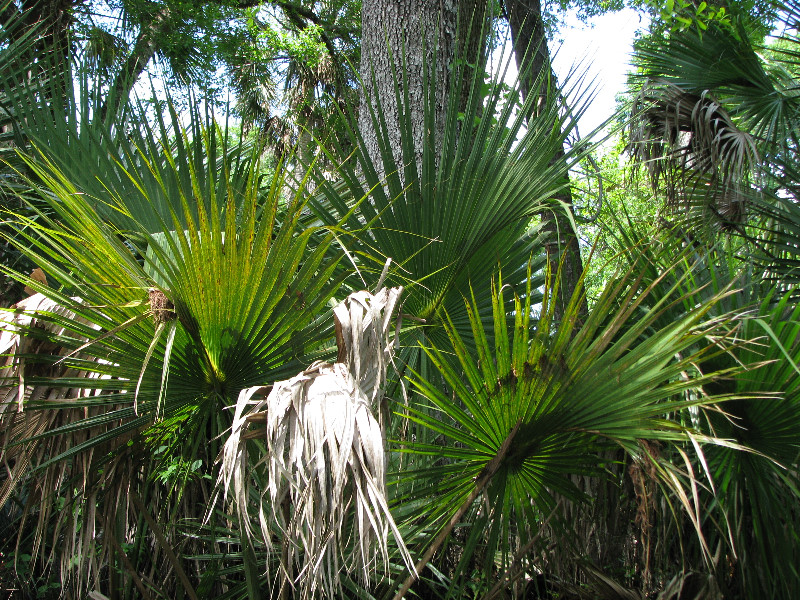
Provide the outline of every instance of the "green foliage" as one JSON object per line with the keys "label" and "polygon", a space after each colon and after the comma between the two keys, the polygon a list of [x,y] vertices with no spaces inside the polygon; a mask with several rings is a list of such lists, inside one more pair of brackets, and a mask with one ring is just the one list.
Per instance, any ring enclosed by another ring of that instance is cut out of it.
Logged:
{"label": "green foliage", "polygon": [[744,26],[747,32],[746,36],[752,36],[760,41],[770,34],[775,20],[780,10],[779,4],[771,0],[740,0],[726,4],[710,3],[703,1],[694,3],[683,0],[643,0],[637,4],[649,12],[652,20],[650,25],[651,35],[659,38],[690,33],[701,37],[709,27],[726,29],[738,37]]}
{"label": "green foliage", "polygon": [[[32,66],[31,54],[41,41],[41,28],[27,26],[24,14],[16,13],[16,4],[11,0],[0,0],[0,61],[3,65],[2,77],[5,81],[0,90],[0,162],[14,158],[14,142],[19,136],[18,120],[15,108],[20,98],[29,94],[29,87],[21,84],[26,81],[33,86],[48,89],[50,77],[59,77],[58,69],[44,62]],[[14,235],[12,230],[6,227],[5,212],[24,210],[24,203],[20,202],[15,193],[23,190],[15,190],[8,171],[0,166],[0,179],[7,185],[0,185],[0,211],[3,219],[0,229],[5,236]],[[29,274],[34,267],[13,245],[6,242],[4,237],[0,242],[0,264]],[[22,297],[23,286],[10,278],[0,274],[0,306],[9,306]],[[35,83],[30,80],[35,75]]]}
{"label": "green foliage", "polygon": [[[137,523],[139,510],[118,507],[119,494],[130,485],[164,523],[203,518],[204,503],[183,503],[164,514],[156,501],[160,495],[195,498],[213,487],[200,471],[216,459],[220,436],[231,424],[225,409],[245,386],[263,385],[289,374],[330,337],[330,330],[314,322],[342,281],[335,254],[331,252],[332,234],[302,225],[303,186],[288,200],[283,197],[285,182],[281,168],[269,182],[261,179],[257,153],[240,163],[240,151],[228,151],[221,130],[194,122],[195,139],[176,126],[176,136],[151,143],[113,161],[119,176],[114,187],[84,189],[45,153],[22,158],[37,180],[27,180],[47,210],[36,207],[37,220],[17,217],[21,251],[48,273],[49,289],[11,272],[71,311],[71,318],[39,313],[37,319],[52,323],[62,355],[57,362],[51,355],[29,357],[23,374],[28,390],[24,413],[2,412],[6,456],[16,464],[1,490],[4,498],[12,494],[45,524],[36,534],[32,555],[44,563],[75,555],[76,561],[62,563],[63,575],[77,591],[102,575],[96,563],[120,557],[110,535],[93,551],[81,550],[87,530],[112,527],[140,548],[151,542],[166,551],[154,529]],[[56,498],[64,494],[71,511],[81,511],[86,519],[73,522],[67,510],[54,508]],[[129,460],[143,461],[145,476],[140,480],[120,466]],[[54,555],[44,531],[66,542]],[[158,193],[150,196],[140,177],[148,173]],[[120,149],[108,145],[95,147],[96,155],[107,156]],[[51,487],[36,484],[58,474],[61,484]],[[147,244],[153,252],[141,254],[130,241]],[[145,552],[134,559],[155,567]],[[135,160],[136,171],[123,167],[125,158]],[[43,389],[55,390],[51,396],[37,399]],[[164,205],[172,181],[175,195]],[[101,215],[116,215],[116,225]],[[37,415],[49,415],[47,427]]]}
{"label": "green foliage", "polygon": [[[323,223],[333,224],[349,212],[353,203],[367,197],[347,219],[346,226],[358,234],[348,249],[356,256],[380,255],[391,258],[396,266],[389,279],[407,286],[406,313],[424,320],[424,335],[440,336],[445,313],[463,331],[470,329],[461,296],[468,293],[470,281],[486,281],[498,265],[510,265],[505,277],[515,285],[523,285],[527,277],[525,266],[532,254],[537,257],[534,273],[540,283],[543,248],[538,228],[530,226],[532,217],[543,210],[557,210],[553,197],[563,185],[562,170],[551,163],[547,153],[561,147],[580,110],[565,111],[556,93],[547,96],[538,119],[523,130],[525,109],[538,100],[530,96],[519,111],[520,89],[509,90],[498,75],[487,86],[479,74],[472,79],[466,108],[460,107],[460,79],[467,71],[457,60],[452,76],[442,132],[437,133],[434,121],[435,65],[427,64],[424,88],[426,136],[421,149],[414,149],[412,113],[400,73],[393,73],[403,147],[399,156],[393,153],[381,98],[369,93],[367,107],[379,147],[379,155],[372,157],[352,115],[347,128],[347,144],[343,149],[334,142],[332,156],[342,162],[340,184],[317,177],[321,192],[311,205]],[[363,273],[368,287],[384,260]],[[484,308],[492,306],[489,295],[484,291],[478,294]],[[564,160],[574,161],[586,148],[574,149]],[[462,114],[480,115],[468,124]],[[346,161],[348,148],[356,149]]]}
{"label": "green foliage", "polygon": [[[689,413],[731,398],[727,394],[711,395],[696,393],[711,382],[734,374],[737,369],[701,371],[697,366],[726,351],[737,323],[734,314],[711,318],[709,313],[728,292],[711,295],[688,311],[682,307],[694,290],[687,279],[692,275],[675,266],[661,276],[674,281],[662,295],[659,281],[642,280],[640,273],[646,259],[631,255],[632,265],[609,283],[581,327],[576,324],[581,291],[577,291],[560,326],[553,322],[553,308],[546,297],[534,322],[529,287],[523,296],[514,296],[514,326],[507,323],[502,279],[492,289],[494,323],[490,334],[473,296],[467,303],[472,341],[465,341],[450,321],[445,326],[451,344],[425,348],[438,376],[432,379],[415,374],[410,379],[420,394],[418,403],[399,410],[408,420],[438,434],[435,444],[398,439],[396,449],[416,457],[436,456],[436,464],[405,470],[397,475],[400,488],[415,483],[403,502],[422,509],[409,515],[408,527],[418,535],[441,528],[465,502],[491,463],[500,462],[481,499],[470,507],[466,521],[467,539],[460,565],[475,564],[493,585],[492,572],[513,575],[521,557],[540,554],[544,547],[522,542],[546,536],[568,545],[572,529],[562,504],[590,501],[569,476],[603,477],[599,451],[612,445],[621,447],[634,463],[647,465],[654,460],[659,480],[680,499],[689,515],[700,509],[690,498],[698,483],[674,464],[650,454],[648,444],[688,446],[699,441],[727,444],[691,427]],[[550,533],[540,529],[543,519],[555,513]],[[458,571],[453,585],[464,586],[469,572]],[[676,311],[675,319],[662,319],[666,311]]]}
{"label": "green foliage", "polygon": [[[655,190],[663,193],[675,219],[686,223],[695,235],[703,236],[721,230],[744,237],[769,238],[761,233],[751,216],[763,212],[763,207],[781,205],[780,196],[791,196],[797,170],[793,154],[798,138],[797,104],[794,91],[796,84],[791,65],[796,63],[797,32],[789,26],[781,36],[782,42],[769,51],[760,45],[758,32],[748,28],[745,16],[732,11],[735,18],[731,26],[710,25],[702,35],[690,29],[670,35],[666,41],[651,39],[640,43],[635,59],[640,71],[635,79],[638,94],[632,106],[630,144],[636,158],[647,170]],[[784,20],[789,25],[797,7],[785,6]]]}
{"label": "green foliage", "polygon": [[[48,274],[48,287],[8,262],[3,271],[47,296],[33,313],[5,311],[5,320],[34,317],[4,360],[0,418],[7,469],[0,480],[0,580],[46,597],[62,572],[68,595],[82,596],[90,589],[123,597],[269,597],[279,593],[273,582],[281,561],[242,534],[249,526],[214,506],[216,460],[230,430],[232,404],[241,389],[286,379],[332,348],[329,301],[357,287],[373,288],[388,257],[394,265],[386,283],[407,286],[399,372],[388,391],[394,409],[389,446],[391,511],[410,547],[426,564],[415,592],[452,598],[523,592],[522,577],[545,571],[564,591],[622,589],[612,577],[645,593],[683,583],[682,564],[690,564],[731,597],[797,596],[798,410],[797,208],[796,6],[783,6],[786,34],[768,49],[760,46],[760,31],[730,8],[691,5],[690,25],[676,20],[689,6],[662,7],[675,24],[667,38],[640,44],[640,73],[660,77],[652,99],[661,116],[659,179],[675,184],[676,198],[695,200],[732,182],[721,162],[681,180],[679,168],[697,168],[700,148],[729,152],[698,135],[680,163],[679,137],[705,119],[722,138],[753,144],[735,188],[755,211],[726,225],[738,238],[688,228],[691,217],[720,208],[712,201],[683,220],[659,208],[640,178],[625,178],[616,151],[598,159],[604,176],[603,206],[583,227],[598,256],[584,276],[591,311],[579,319],[580,289],[560,323],[552,310],[560,274],[545,274],[543,240],[533,223],[564,185],[562,168],[549,164],[580,114],[581,94],[552,89],[526,127],[531,102],[498,78],[469,80],[466,108],[460,95],[471,66],[455,60],[442,130],[437,128],[433,64],[425,66],[424,146],[413,149],[414,122],[405,83],[412,73],[393,73],[402,147],[393,149],[384,98],[369,94],[365,106],[380,149],[373,157],[352,111],[341,107],[353,74],[340,66],[357,55],[357,2],[283,2],[278,10],[241,12],[229,3],[168,2],[124,2],[130,24],[146,25],[158,9],[170,14],[154,41],[181,71],[201,80],[225,60],[243,76],[241,90],[260,88],[253,100],[288,145],[299,139],[298,122],[345,126],[337,140],[315,126],[328,168],[299,169],[312,153],[263,169],[258,144],[194,109],[185,128],[173,103],[142,105],[105,119],[103,85],[122,63],[123,45],[94,31],[97,83],[87,75],[6,85],[3,101],[19,152],[4,151],[5,243]],[[606,526],[588,519],[604,501],[618,515],[636,515],[623,531],[626,552],[637,541],[636,555],[590,566],[584,532]],[[341,586],[353,597],[390,597],[406,569],[395,549],[387,576],[377,572],[367,584],[341,576]],[[249,440],[248,486],[237,499],[247,509],[270,483],[262,466],[270,451],[256,436]],[[290,118],[280,124],[272,111],[281,81],[293,89]],[[3,23],[2,57],[23,56],[23,40]],[[568,152],[567,163],[597,171],[582,145]],[[691,97],[695,102],[683,113],[666,100]],[[594,190],[586,190],[575,203],[595,207]],[[272,542],[286,532],[269,525]],[[594,2],[592,11],[617,6]],[[657,221],[670,230],[642,227]],[[412,392],[400,402],[403,382]]]}
{"label": "green foliage", "polygon": [[675,32],[681,32],[691,27],[695,27],[699,35],[708,28],[711,22],[721,26],[731,26],[730,16],[724,6],[713,6],[704,1],[697,4],[683,0],[667,0],[660,14],[661,19]]}
{"label": "green foliage", "polygon": [[235,2],[195,2],[188,0],[161,0],[157,2],[146,0],[123,0],[108,3],[118,16],[123,31],[118,31],[119,38],[125,39],[130,33],[132,25],[140,31],[149,27],[159,13],[166,16],[165,25],[157,29],[153,41],[174,78],[194,82],[201,88],[220,91],[215,76],[218,68],[224,64],[226,55],[234,48],[243,28],[240,19],[241,11]]}
{"label": "green foliage", "polygon": [[756,314],[746,322],[745,336],[759,339],[760,343],[749,348],[740,357],[746,361],[764,361],[766,366],[745,373],[736,379],[736,389],[746,393],[770,392],[775,395],[754,402],[734,403],[726,409],[727,418],[714,418],[713,425],[718,432],[753,450],[753,454],[732,453],[722,448],[709,453],[709,466],[720,488],[718,498],[730,521],[738,556],[737,572],[731,585],[732,591],[745,597],[763,593],[775,598],[793,598],[800,592],[800,576],[796,568],[798,557],[798,533],[800,490],[796,467],[800,450],[797,435],[800,424],[800,402],[798,368],[800,361],[795,341],[800,330],[800,310],[790,294],[778,299],[770,294],[761,303]]}
{"label": "green foliage", "polygon": [[659,205],[653,202],[652,191],[648,182],[639,174],[631,173],[624,156],[625,145],[620,135],[614,146],[605,146],[596,151],[592,159],[584,159],[571,173],[571,190],[577,215],[576,221],[578,234],[582,247],[588,249],[592,258],[587,264],[584,278],[587,300],[591,306],[599,296],[619,265],[619,259],[635,246],[635,242],[624,234],[630,229],[648,231],[657,223],[663,223]]}
{"label": "green foliage", "polygon": [[[223,59],[236,97],[236,111],[246,125],[256,127],[279,156],[303,138],[303,146],[310,143],[304,136],[303,128],[312,129],[321,137],[336,129],[335,113],[340,104],[354,98],[357,77],[353,69],[360,62],[360,3],[339,0],[331,2],[281,2],[273,6],[249,11],[241,15],[242,27]],[[301,147],[301,153],[308,149]]]}

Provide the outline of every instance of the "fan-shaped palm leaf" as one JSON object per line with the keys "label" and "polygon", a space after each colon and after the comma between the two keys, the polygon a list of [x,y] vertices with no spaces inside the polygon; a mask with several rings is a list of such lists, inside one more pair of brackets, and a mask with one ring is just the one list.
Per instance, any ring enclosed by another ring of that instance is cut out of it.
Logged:
{"label": "fan-shaped palm leaf", "polygon": [[[349,230],[362,233],[351,249],[356,256],[380,253],[393,259],[398,266],[391,278],[401,283],[416,282],[408,287],[404,311],[426,321],[428,335],[441,336],[436,330],[446,309],[452,321],[463,331],[468,331],[468,321],[458,294],[467,292],[469,281],[485,281],[499,264],[506,265],[524,282],[524,267],[531,255],[543,254],[542,236],[531,225],[533,217],[543,210],[557,208],[553,196],[564,185],[563,166],[551,164],[550,158],[560,149],[580,110],[580,95],[566,91],[575,110],[570,113],[555,90],[545,98],[536,119],[526,125],[519,89],[507,90],[499,74],[489,85],[458,61],[454,65],[443,130],[440,136],[435,125],[435,65],[426,64],[424,83],[425,140],[422,148],[413,148],[412,107],[402,84],[404,74],[394,73],[396,103],[399,115],[400,139],[405,140],[402,149],[391,148],[389,126],[384,118],[382,99],[371,93],[363,110],[368,110],[381,154],[373,160],[361,133],[353,124],[347,131],[347,151],[338,156],[353,155],[341,168],[342,182],[335,184],[318,177],[322,195],[311,205],[324,223],[334,223],[348,212],[354,200],[368,198],[348,220]],[[460,106],[462,89],[470,90],[466,107]],[[490,307],[489,296],[480,291],[483,306]],[[580,153],[576,148],[565,159],[568,163]],[[474,77],[464,85],[462,78]],[[528,104],[540,101],[530,97]]]}
{"label": "fan-shaped palm leaf", "polygon": [[798,477],[800,414],[800,360],[796,342],[800,327],[800,310],[791,294],[786,294],[778,302],[771,293],[762,303],[756,314],[744,322],[743,336],[762,339],[761,343],[748,348],[739,357],[745,362],[766,361],[765,367],[743,373],[736,378],[735,387],[738,392],[749,395],[766,392],[779,395],[772,398],[736,402],[726,406],[727,419],[713,418],[711,423],[717,433],[734,440],[741,445],[752,449],[753,453],[739,453],[721,447],[708,452],[709,466],[719,484],[718,500],[731,519],[735,556],[736,574],[729,583],[731,593],[746,596],[765,594],[772,598],[794,599],[800,589],[800,575],[795,568],[799,559],[796,526],[800,517],[800,481]]}
{"label": "fan-shaped palm leaf", "polygon": [[[4,496],[15,492],[23,503],[20,534],[28,513],[37,519],[37,545],[46,560],[60,565],[64,577],[81,572],[72,582],[81,590],[112,560],[121,560],[111,540],[136,546],[137,569],[156,568],[162,574],[179,571],[161,540],[184,543],[173,534],[156,535],[128,500],[134,493],[162,523],[203,515],[208,483],[198,475],[211,469],[221,442],[216,439],[231,425],[224,409],[232,404],[241,389],[270,382],[294,371],[307,351],[319,349],[325,336],[314,321],[338,286],[337,260],[329,255],[331,237],[299,226],[304,205],[302,185],[294,198],[283,200],[284,180],[280,172],[265,184],[254,155],[243,169],[226,152],[224,135],[196,126],[197,139],[179,131],[179,155],[171,155],[172,144],[151,142],[135,155],[136,172],[114,165],[126,185],[99,185],[83,190],[45,152],[24,161],[39,183],[30,182],[46,206],[35,222],[20,216],[18,223],[26,243],[19,248],[47,273],[51,289],[14,273],[75,317],[36,312],[37,322],[54,322],[56,335],[43,336],[55,345],[56,355],[25,353],[5,384],[17,390],[23,377],[24,398],[13,392],[4,401],[23,404],[23,412],[3,410],[4,456],[14,475],[3,482]],[[158,501],[171,494],[195,500],[169,511]],[[172,339],[155,340],[158,324],[166,319],[173,329]],[[16,327],[14,333],[41,339],[41,329]],[[143,171],[160,191],[151,202],[148,185],[141,185]],[[114,379],[113,385],[81,376],[84,372]],[[122,228],[103,219],[109,213],[118,215]],[[138,251],[132,241],[149,246],[148,252]],[[132,466],[138,462],[145,466],[140,477]],[[174,192],[165,210],[161,199]],[[102,530],[110,533],[100,541],[95,535]],[[63,539],[66,543],[50,546],[53,539]],[[154,554],[143,550],[155,543]],[[167,590],[178,584],[164,581]]]}
{"label": "fan-shaped palm leaf", "polygon": [[[710,396],[691,393],[734,370],[701,373],[695,366],[733,344],[736,319],[729,315],[709,317],[714,304],[728,293],[723,290],[666,325],[659,325],[659,317],[687,299],[677,282],[666,295],[657,296],[658,281],[644,285],[638,274],[642,265],[636,263],[608,285],[579,331],[574,330],[579,297],[573,298],[566,321],[554,332],[551,309],[546,299],[536,328],[532,327],[532,305],[524,298],[516,297],[513,330],[506,324],[502,281],[493,288],[494,308],[493,344],[473,301],[467,303],[477,357],[470,355],[466,342],[449,322],[446,327],[452,346],[425,348],[426,354],[445,379],[445,389],[416,374],[411,380],[425,401],[409,409],[408,419],[442,437],[441,445],[404,441],[396,450],[412,454],[438,456],[440,465],[399,473],[400,481],[415,483],[405,502],[424,508],[425,516],[412,510],[409,526],[416,533],[444,530],[465,519],[471,524],[469,553],[481,542],[485,568],[507,569],[513,557],[509,541],[534,536],[545,516],[555,509],[559,495],[577,503],[584,498],[568,476],[600,473],[598,450],[611,444],[621,448],[635,461],[655,465],[662,482],[676,493],[699,534],[702,528],[694,476],[667,462],[658,461],[648,443],[678,444],[708,437],[688,430],[679,416],[689,408],[723,401],[726,395]],[[459,359],[456,367],[447,356],[451,351]],[[473,501],[483,495],[483,503]]]}
{"label": "fan-shaped palm leaf", "polygon": [[751,41],[750,31],[737,15],[729,25],[711,24],[702,35],[691,29],[673,33],[665,40],[653,38],[638,44],[635,60],[640,67],[638,99],[632,112],[631,146],[637,158],[645,163],[656,181],[662,176],[673,199],[686,204],[704,204],[715,210],[714,221],[728,227],[745,223],[745,207],[763,186],[772,187],[774,178],[782,179],[786,188],[795,187],[786,177],[787,169],[794,171],[794,151],[800,138],[800,114],[792,65],[797,65],[797,33],[792,21],[798,12],[796,3],[790,2],[777,7],[786,28],[780,41],[765,47]]}

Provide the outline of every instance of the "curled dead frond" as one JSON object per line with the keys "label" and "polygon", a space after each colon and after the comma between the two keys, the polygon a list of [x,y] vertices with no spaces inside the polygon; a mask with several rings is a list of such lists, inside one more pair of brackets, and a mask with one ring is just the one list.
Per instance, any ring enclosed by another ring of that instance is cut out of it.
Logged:
{"label": "curled dead frond", "polygon": [[[373,412],[380,399],[394,345],[389,330],[402,287],[371,294],[364,292],[354,293],[334,309],[340,360],[333,364],[317,362],[289,380],[278,382],[265,397],[265,388],[244,389],[237,402],[232,430],[223,451],[220,481],[239,515],[245,535],[255,537],[248,506],[251,469],[266,466],[268,485],[262,492],[259,509],[260,540],[280,562],[282,585],[298,586],[303,598],[323,594],[333,597],[339,590],[339,573],[344,570],[366,581],[381,564],[388,566],[388,534],[390,529],[409,568],[413,564],[391,515],[386,501],[384,431]],[[266,439],[269,454],[261,458],[248,456],[247,439]]]}
{"label": "curled dead frond", "polygon": [[395,337],[391,338],[391,330],[393,315],[403,288],[385,288],[373,295],[364,291],[354,293],[334,308],[338,353],[337,362],[346,364],[362,391],[373,403],[380,402],[383,396],[383,387],[386,377],[387,365],[391,362],[394,352]]}
{"label": "curled dead frond", "polygon": [[688,92],[674,85],[653,79],[645,84],[634,101],[629,132],[630,137],[629,150],[637,166],[645,165],[654,190],[663,184],[669,203],[673,209],[702,206],[711,210],[721,223],[737,224],[743,222],[746,213],[745,200],[750,189],[750,178],[759,163],[755,141],[751,135],[739,129],[718,100],[708,91],[698,94]]}

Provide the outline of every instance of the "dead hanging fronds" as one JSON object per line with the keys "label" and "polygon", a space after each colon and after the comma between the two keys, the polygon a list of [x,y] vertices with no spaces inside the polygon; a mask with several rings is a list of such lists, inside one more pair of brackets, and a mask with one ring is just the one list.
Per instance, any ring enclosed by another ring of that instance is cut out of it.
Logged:
{"label": "dead hanging fronds", "polygon": [[654,80],[644,84],[632,107],[628,149],[637,166],[643,165],[647,170],[651,185],[656,190],[662,185],[672,209],[701,206],[711,211],[723,226],[742,223],[746,214],[746,198],[752,191],[751,180],[760,162],[754,139],[750,134],[739,129],[720,102],[708,92],[695,94],[663,81]]}
{"label": "dead hanging fronds", "polygon": [[[104,406],[87,408],[86,399],[109,393],[117,386],[104,371],[109,363],[98,357],[81,355],[79,359],[85,369],[74,368],[62,360],[75,353],[63,345],[66,339],[73,338],[73,344],[83,341],[71,328],[74,323],[99,329],[56,300],[37,293],[0,312],[0,468],[4,476],[0,480],[0,505],[15,519],[21,519],[20,532],[27,531],[23,526],[28,518],[34,525],[31,560],[50,564],[60,571],[63,584],[81,589],[100,574],[108,550],[90,551],[96,534],[102,527],[97,489],[103,489],[118,513],[124,497],[123,487],[128,483],[120,466],[127,459],[124,455],[105,461],[105,453],[78,452],[68,461],[60,461],[34,471],[39,466],[118,426],[119,420],[109,420],[88,428],[78,429],[69,427],[83,419],[99,418],[109,408]],[[65,547],[60,566],[45,550],[48,542],[47,535]],[[9,500],[21,487],[25,490],[16,503]],[[58,509],[54,495],[60,494],[64,509]],[[63,430],[56,435],[44,435],[57,430]],[[80,386],[69,382],[86,381]],[[99,480],[95,489],[89,484]]]}
{"label": "dead hanging fronds", "polygon": [[[334,309],[339,356],[336,364],[317,362],[289,380],[278,382],[265,397],[265,388],[251,388],[239,394],[232,429],[223,451],[220,483],[231,498],[247,538],[256,537],[249,510],[251,470],[265,465],[269,484],[262,492],[258,515],[260,539],[273,557],[279,558],[281,585],[297,586],[303,598],[324,594],[332,597],[340,591],[339,574],[343,570],[366,581],[379,566],[388,567],[388,534],[390,530],[410,570],[413,564],[391,515],[386,501],[384,430],[375,413],[382,398],[387,366],[391,362],[396,336],[391,335],[393,313],[403,288],[383,289],[374,295],[364,292],[354,293]],[[268,454],[263,457],[249,457],[247,439],[266,439]]]}
{"label": "dead hanging fronds", "polygon": [[334,308],[337,344],[338,350],[337,363],[345,364],[356,381],[360,389],[369,399],[372,404],[379,403],[383,397],[383,388],[386,378],[387,366],[392,360],[396,335],[392,336],[392,316],[397,306],[402,288],[384,289],[373,295],[365,291],[354,293]]}
{"label": "dead hanging fronds", "polygon": [[[54,315],[65,320],[74,320],[75,313],[39,292],[21,301],[9,309],[5,309],[0,317],[0,354],[3,358],[0,367],[0,378],[3,384],[3,394],[0,398],[0,417],[15,404],[19,413],[23,411],[24,402],[32,397],[41,396],[41,392],[25,384],[26,355],[35,354],[43,355],[57,354],[60,348],[48,338],[63,334],[64,330],[55,320],[45,316]],[[33,335],[39,329],[43,335]]]}
{"label": "dead hanging fronds", "polygon": [[658,480],[658,471],[656,463],[661,455],[659,441],[650,441],[642,439],[638,442],[642,451],[640,457],[630,463],[628,472],[633,484],[637,508],[634,523],[638,526],[641,540],[642,581],[643,589],[648,593],[652,584],[652,574],[650,562],[652,557],[652,529],[656,504],[656,495]]}

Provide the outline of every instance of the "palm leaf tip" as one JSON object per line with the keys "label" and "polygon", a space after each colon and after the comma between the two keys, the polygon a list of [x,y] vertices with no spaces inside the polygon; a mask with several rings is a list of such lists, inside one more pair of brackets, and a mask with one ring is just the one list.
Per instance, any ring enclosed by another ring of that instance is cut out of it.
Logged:
{"label": "palm leaf tip", "polygon": [[[242,520],[243,535],[253,537],[248,508],[248,474],[253,464],[266,470],[267,486],[262,491],[258,518],[262,542],[270,554],[279,556],[284,584],[299,585],[304,598],[323,593],[332,596],[340,590],[338,575],[343,569],[367,581],[376,565],[388,566],[388,534],[390,529],[409,569],[413,564],[390,512],[385,487],[384,428],[372,411],[381,398],[387,367],[392,361],[395,340],[390,333],[392,318],[403,288],[390,288],[375,293],[355,292],[334,309],[339,350],[338,362],[332,364],[319,361],[289,380],[277,382],[265,398],[265,388],[250,388],[240,393],[230,436],[223,451],[220,479]],[[247,442],[252,438],[266,439],[268,454],[265,460],[249,460]],[[249,424],[266,423],[260,430],[245,431]],[[303,574],[291,583],[292,574]]]}

